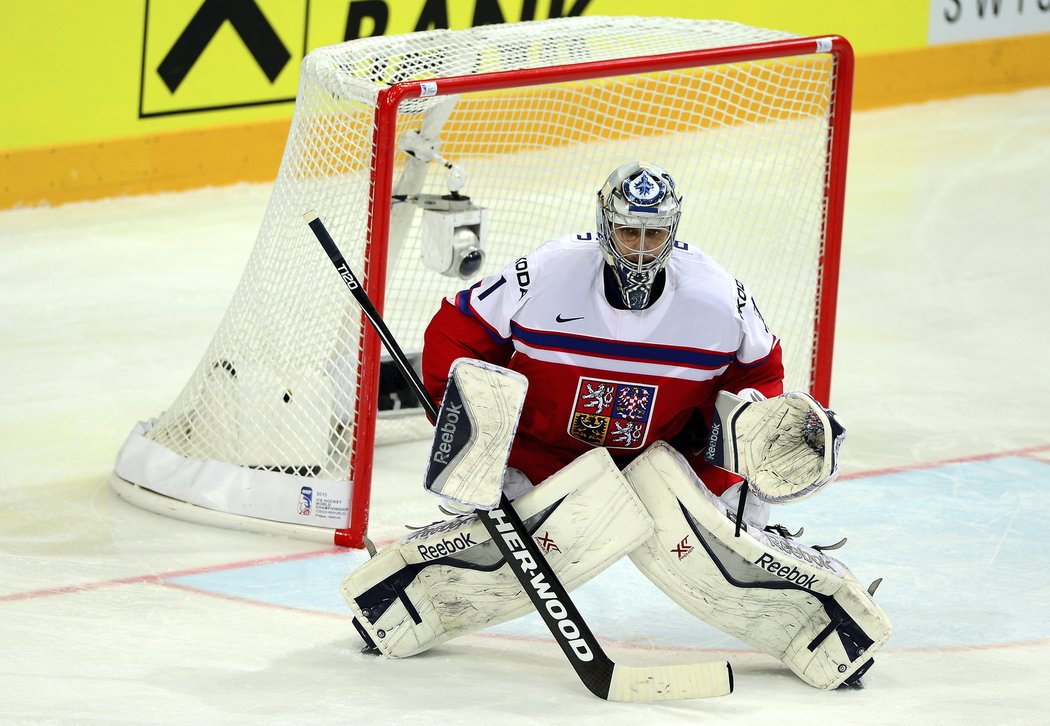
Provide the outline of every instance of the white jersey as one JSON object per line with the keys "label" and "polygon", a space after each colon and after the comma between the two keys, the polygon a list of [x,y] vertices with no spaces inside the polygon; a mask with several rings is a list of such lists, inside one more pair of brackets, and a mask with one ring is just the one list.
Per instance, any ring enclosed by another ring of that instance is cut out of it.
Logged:
{"label": "white jersey", "polygon": [[[439,381],[456,355],[483,358],[521,372],[530,382],[511,463],[537,482],[536,471],[552,472],[535,460],[555,453],[562,465],[592,446],[605,446],[614,455],[635,453],[656,440],[678,435],[693,412],[710,406],[724,376],[732,366],[740,386],[754,385],[740,369],[759,368],[776,352],[775,361],[755,379],[780,385],[782,371],[776,337],[768,330],[749,292],[710,257],[678,241],[669,259],[663,291],[651,306],[641,311],[614,308],[606,298],[603,253],[589,232],[554,239],[454,297],[456,316],[447,310],[434,318],[444,333],[429,332],[423,366],[431,381]],[[488,331],[487,342],[470,329],[479,325]]]}
{"label": "white jersey", "polygon": [[590,233],[555,238],[496,275],[485,278],[471,297],[472,311],[502,338],[514,340],[515,349],[537,360],[657,376],[706,381],[720,374],[733,359],[748,366],[768,357],[776,341],[745,287],[708,256],[678,241],[667,265],[664,293],[647,309],[638,311],[614,309],[606,299],[603,275],[604,260]]}

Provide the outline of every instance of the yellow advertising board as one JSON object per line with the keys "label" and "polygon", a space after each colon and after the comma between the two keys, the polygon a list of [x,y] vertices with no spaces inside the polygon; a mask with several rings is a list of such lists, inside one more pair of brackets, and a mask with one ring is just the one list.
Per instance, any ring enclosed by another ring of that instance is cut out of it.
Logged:
{"label": "yellow advertising board", "polygon": [[139,112],[139,118],[291,102],[295,99],[298,77],[298,62],[305,52],[308,0],[254,0],[246,2],[228,2],[212,0],[189,4],[181,0],[147,0],[144,21]]}
{"label": "yellow advertising board", "polygon": [[347,40],[441,28],[450,29],[569,16],[642,15],[720,19],[814,36],[836,34],[848,37],[858,56],[854,103],[866,107],[1050,83],[1050,0],[669,0],[647,5],[631,0],[109,0],[98,4],[69,0],[5,0],[0,33],[5,70],[0,74],[0,208],[42,200],[57,201],[101,195],[273,177],[294,105],[300,61],[310,49]]}
{"label": "yellow advertising board", "polygon": [[881,0],[877,3],[830,0],[753,1],[699,0],[667,0],[654,7],[627,0],[108,0],[103,4],[56,0],[8,0],[0,30],[0,42],[15,71],[0,74],[0,97],[5,99],[5,122],[0,127],[0,150],[152,134],[172,130],[290,117],[297,86],[299,62],[309,49],[361,37],[575,15],[663,15],[694,18],[719,18],[809,35],[842,34],[850,39],[858,53],[922,46],[925,42],[928,7],[914,0]]}

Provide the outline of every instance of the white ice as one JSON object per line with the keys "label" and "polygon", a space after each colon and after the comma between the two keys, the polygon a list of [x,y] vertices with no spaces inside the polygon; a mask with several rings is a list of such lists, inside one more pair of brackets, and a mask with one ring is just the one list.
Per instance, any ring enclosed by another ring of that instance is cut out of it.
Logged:
{"label": "white ice", "polygon": [[[390,661],[363,655],[337,591],[338,581],[364,555],[299,541],[188,524],[137,509],[114,496],[107,483],[115,453],[135,421],[158,414],[174,399],[211,338],[247,257],[271,189],[253,185],[0,212],[0,721],[7,723],[679,723],[830,724],[1046,723],[1044,692],[1050,681],[1048,518],[1050,514],[1050,285],[1050,88],[854,114],[832,400],[848,427],[844,478],[824,495],[773,514],[819,543],[850,536],[841,556],[862,579],[886,578],[877,596],[895,622],[895,633],[860,690],[821,692],[804,685],[777,662],[690,619],[624,563],[580,589],[575,599],[614,659],[633,664],[729,658],[737,672],[736,693],[723,699],[643,705],[605,703],[587,693],[534,617],[458,640],[414,659]],[[378,455],[371,535],[381,543],[399,535],[403,523],[429,523],[437,512],[419,484],[425,446],[417,443],[385,448]]]}

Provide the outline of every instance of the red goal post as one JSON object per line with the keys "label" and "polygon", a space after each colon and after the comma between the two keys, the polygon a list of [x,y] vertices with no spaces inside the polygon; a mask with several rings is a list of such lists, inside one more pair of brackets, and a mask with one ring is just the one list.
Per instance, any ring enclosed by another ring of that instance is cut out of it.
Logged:
{"label": "red goal post", "polygon": [[[829,398],[853,69],[852,48],[839,36],[805,38],[728,23],[676,19],[571,18],[412,35],[435,42],[410,52],[394,38],[358,41],[315,51],[305,60],[295,118],[267,215],[241,284],[211,347],[180,397],[165,414],[136,428],[118,457],[113,486],[122,497],[156,511],[228,527],[281,532],[360,548],[367,530],[378,417],[381,439],[394,440],[427,431],[400,410],[380,411],[381,345],[309,242],[301,212],[314,206],[325,219],[368,293],[406,350],[419,347],[422,328],[444,295],[473,283],[427,269],[422,199],[443,196],[445,162],[466,170],[466,193],[487,211],[489,239],[481,277],[537,245],[555,231],[586,231],[592,226],[594,192],[608,171],[628,159],[647,158],[675,174],[686,202],[679,237],[710,253],[751,288],[785,347],[789,388],[808,390],[826,404]],[[593,58],[558,47],[572,39],[588,46],[599,32],[615,38]],[[477,69],[443,76],[455,47],[471,49]],[[254,289],[258,282],[288,273],[269,293]],[[567,203],[554,196],[544,174],[554,175]],[[296,341],[317,356],[294,362]],[[406,158],[405,138],[427,141]],[[359,91],[362,67],[376,90]],[[533,222],[548,210],[553,221]]]}

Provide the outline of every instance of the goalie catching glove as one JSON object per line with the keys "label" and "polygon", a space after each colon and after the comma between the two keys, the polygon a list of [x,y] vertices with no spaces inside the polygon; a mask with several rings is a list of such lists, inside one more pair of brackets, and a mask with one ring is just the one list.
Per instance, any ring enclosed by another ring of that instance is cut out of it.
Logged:
{"label": "goalie catching glove", "polygon": [[810,394],[791,392],[767,400],[751,401],[723,391],[718,394],[705,457],[711,464],[745,477],[757,498],[770,503],[781,503],[809,497],[838,476],[838,450],[845,437],[845,430],[831,411],[824,409]]}

